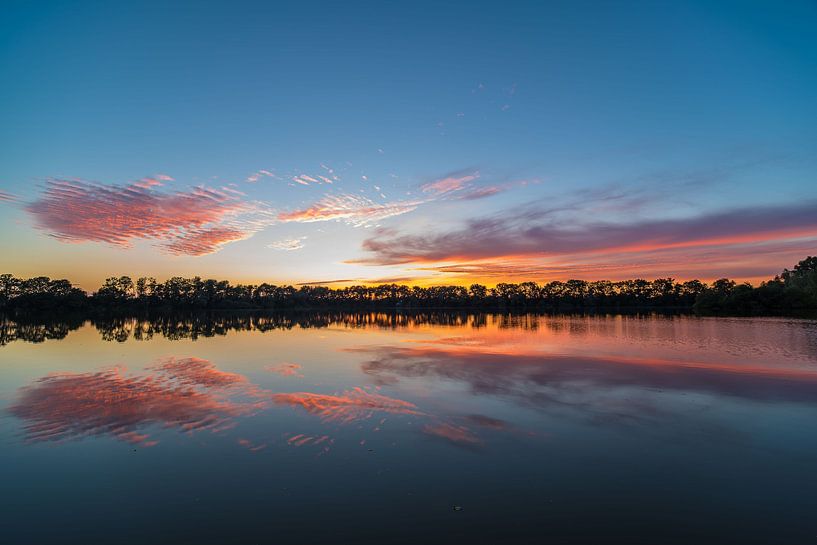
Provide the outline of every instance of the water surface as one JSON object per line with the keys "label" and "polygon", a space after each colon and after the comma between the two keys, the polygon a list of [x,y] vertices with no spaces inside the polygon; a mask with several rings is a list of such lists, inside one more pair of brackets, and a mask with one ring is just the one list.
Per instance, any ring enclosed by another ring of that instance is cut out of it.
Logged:
{"label": "water surface", "polygon": [[0,327],[0,540],[4,543],[499,543],[814,543],[817,533],[817,321],[772,319],[706,319],[678,316],[520,316],[439,314],[260,315],[26,323],[5,319]]}

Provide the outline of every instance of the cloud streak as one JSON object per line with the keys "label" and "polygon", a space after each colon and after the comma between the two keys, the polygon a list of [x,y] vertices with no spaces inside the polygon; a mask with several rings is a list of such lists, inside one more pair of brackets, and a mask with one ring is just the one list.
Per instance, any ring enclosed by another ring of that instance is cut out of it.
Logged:
{"label": "cloud streak", "polygon": [[269,170],[262,169],[251,174],[244,180],[248,183],[256,183],[264,177],[268,177],[277,178],[279,177],[273,172]]}
{"label": "cloud streak", "polygon": [[283,251],[293,251],[298,250],[304,248],[303,240],[307,237],[302,237],[291,239],[285,239],[277,241],[271,243],[267,246],[268,248]]}
{"label": "cloud streak", "polygon": [[470,171],[459,171],[448,175],[442,178],[428,182],[420,186],[421,191],[425,193],[430,193],[436,195],[443,195],[465,189],[473,181],[481,177],[478,171],[468,172]]}
{"label": "cloud streak", "polygon": [[282,222],[293,222],[306,223],[328,221],[341,221],[354,226],[363,226],[387,218],[404,214],[415,210],[421,203],[416,201],[412,201],[378,204],[364,196],[348,195],[330,196],[325,197],[308,208],[278,214],[277,219]]}

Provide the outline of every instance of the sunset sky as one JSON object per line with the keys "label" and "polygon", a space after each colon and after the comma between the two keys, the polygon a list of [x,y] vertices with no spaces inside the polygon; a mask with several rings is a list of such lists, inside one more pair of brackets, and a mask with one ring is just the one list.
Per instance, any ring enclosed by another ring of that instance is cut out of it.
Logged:
{"label": "sunset sky", "polygon": [[7,2],[0,24],[0,272],[68,278],[90,290],[112,275],[216,277],[239,282],[455,284],[644,277],[766,279],[817,250],[817,5],[813,1],[705,2],[205,2]]}

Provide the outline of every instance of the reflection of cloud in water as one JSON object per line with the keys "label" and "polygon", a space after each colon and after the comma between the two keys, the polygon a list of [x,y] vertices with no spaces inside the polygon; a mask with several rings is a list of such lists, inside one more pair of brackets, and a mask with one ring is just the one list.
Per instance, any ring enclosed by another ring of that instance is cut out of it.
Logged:
{"label": "reflection of cloud in water", "polygon": [[259,391],[241,375],[221,371],[208,361],[196,358],[170,358],[160,361],[145,374],[127,374],[123,368],[117,367],[93,373],[59,373],[49,375],[22,389],[18,399],[8,411],[24,421],[24,431],[29,441],[55,441],[107,435],[144,446],[155,444],[144,431],[148,426],[157,425],[189,432],[204,430],[218,431],[231,427],[235,417],[248,414],[260,406],[260,402],[239,402],[233,398],[240,396],[258,397]]}
{"label": "reflection of cloud in water", "polygon": [[299,372],[301,365],[294,363],[285,362],[278,365],[273,365],[271,364],[264,367],[264,369],[270,372],[278,374],[282,376],[291,376],[297,378],[302,378],[305,376]]}
{"label": "reflection of cloud in water", "polygon": [[164,374],[167,379],[173,380],[182,385],[191,387],[202,386],[208,388],[222,388],[244,383],[248,384],[246,377],[238,374],[221,371],[207,360],[193,357],[181,359],[171,357],[155,365],[151,368]]}
{"label": "reflection of cloud in water", "polygon": [[[482,444],[469,425],[498,430],[507,428],[503,421],[480,415],[465,416],[461,422],[445,421],[423,412],[413,403],[357,387],[337,394],[326,394],[309,392],[271,393],[248,381],[245,376],[220,370],[207,360],[196,358],[171,358],[160,359],[141,373],[129,373],[120,366],[89,373],[57,373],[46,376],[21,389],[17,400],[8,411],[23,421],[23,429],[27,439],[32,442],[55,441],[107,436],[142,446],[153,446],[158,442],[150,436],[150,427],[157,426],[190,433],[201,430],[221,431],[234,427],[238,418],[252,414],[273,404],[299,407],[320,418],[325,423],[348,424],[381,415],[373,431],[377,433],[387,420],[382,414],[413,415],[428,420],[422,430],[425,434],[445,440],[454,445],[474,447]],[[296,447],[312,446],[326,453],[334,440],[326,434],[297,434],[286,439],[286,445]],[[234,440],[241,446],[253,452],[264,450],[268,443],[245,435]]]}
{"label": "reflection of cloud in water", "polygon": [[455,425],[443,422],[434,422],[423,427],[423,433],[446,441],[457,446],[474,447],[481,445],[482,441],[477,436],[474,432],[467,427]]}
{"label": "reflection of cloud in water", "polygon": [[475,414],[464,417],[470,422],[476,425],[487,428],[498,430],[503,430],[509,428],[508,423],[502,420],[479,414]]}
{"label": "reflection of cloud in water", "polygon": [[297,434],[287,439],[287,444],[291,446],[300,447],[306,445],[319,445],[328,441],[330,445],[335,441],[327,435],[315,436],[310,436],[303,434]]}
{"label": "reflection of cloud in water", "polygon": [[252,452],[257,452],[265,449],[267,446],[265,443],[261,444],[257,444],[250,440],[242,438],[238,440],[238,444]]}
{"label": "reflection of cloud in water", "polygon": [[[432,346],[393,346],[353,349],[372,358],[362,364],[363,371],[390,384],[403,378],[446,379],[466,383],[474,393],[503,396],[523,405],[550,410],[572,409],[591,419],[627,421],[669,417],[678,408],[665,401],[658,403],[653,396],[659,392],[694,393],[763,402],[793,402],[817,404],[817,371],[781,366],[740,365],[672,360],[653,358],[596,357],[581,355],[557,355],[513,350],[503,353],[495,347],[487,349],[436,344]],[[700,398],[688,398],[687,403],[701,403]]]}
{"label": "reflection of cloud in water", "polygon": [[273,394],[272,398],[275,403],[303,407],[308,413],[320,416],[323,421],[328,422],[348,423],[369,418],[378,412],[421,415],[414,403],[388,397],[383,395],[367,392],[360,388],[355,388],[343,392],[338,395],[330,395],[302,392]]}

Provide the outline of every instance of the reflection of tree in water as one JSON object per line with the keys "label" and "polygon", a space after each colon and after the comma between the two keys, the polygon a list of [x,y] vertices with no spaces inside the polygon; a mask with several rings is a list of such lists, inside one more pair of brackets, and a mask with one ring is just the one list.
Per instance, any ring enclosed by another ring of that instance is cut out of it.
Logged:
{"label": "reflection of tree in water", "polygon": [[44,316],[34,321],[22,320],[16,320],[0,315],[0,347],[13,341],[20,340],[36,343],[40,343],[48,340],[65,338],[69,332],[78,329],[84,324],[85,319],[68,316],[61,320],[48,320]]}
{"label": "reflection of tree in water", "polygon": [[[570,321],[553,314],[523,313],[475,313],[451,311],[431,311],[423,312],[404,311],[400,312],[298,312],[276,313],[267,312],[160,314],[136,317],[128,316],[97,316],[89,319],[105,341],[125,342],[130,339],[140,341],[159,336],[170,340],[195,339],[202,337],[224,336],[233,331],[264,331],[336,327],[345,328],[410,329],[422,326],[480,329],[492,324],[501,329],[517,329],[533,331],[543,328],[555,331],[567,331],[572,334],[587,334],[588,328],[587,319],[598,314],[572,315]],[[61,339],[84,324],[87,318],[69,314],[44,315],[33,314],[0,318],[0,346],[15,340],[39,342],[49,339]],[[632,315],[636,318],[643,316],[656,317],[655,313],[646,315]]]}
{"label": "reflection of tree in water", "polygon": [[255,331],[264,332],[276,330],[304,329],[333,327],[356,328],[380,328],[387,329],[410,328],[422,325],[480,328],[486,326],[486,316],[482,314],[440,312],[418,313],[358,313],[324,312],[320,313],[252,313],[230,314],[226,313],[177,315],[170,314],[153,316],[146,318],[104,318],[91,321],[104,340],[122,342],[131,338],[135,340],[148,340],[157,335],[171,340],[190,339],[194,340],[200,337],[224,336],[233,331]]}

